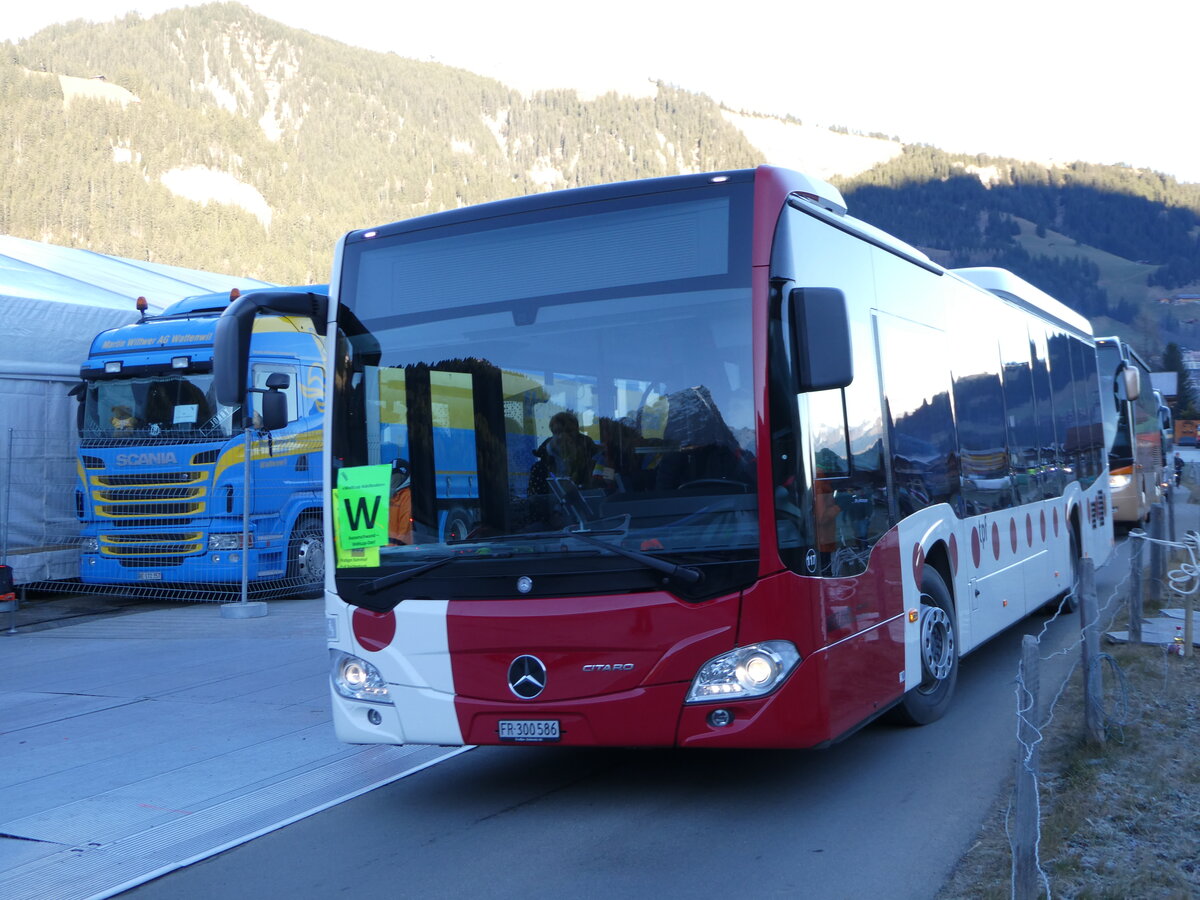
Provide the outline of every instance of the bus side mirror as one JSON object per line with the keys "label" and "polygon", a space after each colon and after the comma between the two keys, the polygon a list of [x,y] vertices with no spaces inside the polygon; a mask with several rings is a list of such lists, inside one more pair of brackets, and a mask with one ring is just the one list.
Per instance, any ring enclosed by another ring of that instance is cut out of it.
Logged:
{"label": "bus side mirror", "polygon": [[789,323],[794,390],[798,393],[846,387],[854,379],[848,316],[843,291],[833,288],[795,288],[790,292]]}
{"label": "bus side mirror", "polygon": [[218,402],[227,406],[240,406],[244,404],[249,366],[249,356],[255,317],[259,312],[278,315],[302,315],[310,317],[318,334],[325,335],[328,309],[328,295],[319,293],[275,291],[264,289],[241,295],[225,309],[217,321],[214,336],[214,388]]}
{"label": "bus side mirror", "polygon": [[1137,400],[1140,395],[1140,372],[1136,367],[1127,365],[1122,371],[1121,375],[1123,382],[1122,386],[1124,390],[1125,399],[1132,401]]}

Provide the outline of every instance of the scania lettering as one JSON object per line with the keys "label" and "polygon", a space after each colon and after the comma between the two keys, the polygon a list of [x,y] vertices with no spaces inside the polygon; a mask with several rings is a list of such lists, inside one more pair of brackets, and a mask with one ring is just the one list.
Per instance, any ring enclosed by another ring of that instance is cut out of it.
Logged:
{"label": "scania lettering", "polygon": [[176,455],[172,452],[164,453],[122,454],[116,455],[116,466],[173,466],[177,464]]}
{"label": "scania lettering", "polygon": [[[285,376],[286,422],[276,432],[252,431],[249,536],[243,541],[246,423],[242,407],[219,404],[213,386],[213,335],[219,315],[231,302],[230,294],[209,294],[182,300],[158,315],[98,335],[81,370],[77,510],[82,523],[81,580],[88,585],[126,585],[226,589],[241,582],[244,563],[256,593],[320,586],[324,573],[321,477],[325,362],[324,341],[310,315],[261,317],[250,335],[241,362],[260,391],[251,394],[254,418],[270,377]],[[325,285],[270,290],[299,298],[319,297],[322,310],[327,302]],[[233,305],[263,292],[251,291]]]}
{"label": "scania lettering", "polygon": [[[1073,590],[1082,555],[1102,563],[1112,548],[1111,520],[1087,511],[1108,502],[1100,388],[1089,322],[1031,285],[1000,269],[946,270],[915,249],[848,215],[840,193],[824,182],[775,167],[541,193],[348,233],[335,249],[328,322],[333,368],[326,427],[327,529],[333,551],[325,585],[333,716],[339,738],[352,743],[523,744],[712,747],[802,747],[829,744],[885,712],[916,725],[939,718],[952,700],[961,657],[1027,615]],[[479,519],[462,538],[438,534],[437,433],[447,422],[446,391],[467,411]],[[387,445],[407,447],[414,542],[397,545],[381,528],[349,523],[343,504],[388,502]]]}

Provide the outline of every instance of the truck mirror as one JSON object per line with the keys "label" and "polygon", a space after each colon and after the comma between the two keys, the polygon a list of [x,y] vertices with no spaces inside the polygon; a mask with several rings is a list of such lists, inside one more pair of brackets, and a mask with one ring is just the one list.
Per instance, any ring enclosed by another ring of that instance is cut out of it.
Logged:
{"label": "truck mirror", "polygon": [[[271,385],[271,381],[278,372],[268,378],[269,389],[262,393],[262,429],[269,431],[277,430],[288,425],[287,396],[278,389]],[[285,382],[283,387],[287,386],[288,376],[281,375]]]}
{"label": "truck mirror", "polygon": [[845,387],[852,382],[853,372],[849,326],[845,297],[841,290],[833,288],[796,288],[790,292],[789,319],[794,391],[798,393]]}
{"label": "truck mirror", "polygon": [[290,377],[287,373],[279,372],[273,372],[268,375],[266,382],[266,387],[270,390],[280,391],[285,390],[290,386]]}

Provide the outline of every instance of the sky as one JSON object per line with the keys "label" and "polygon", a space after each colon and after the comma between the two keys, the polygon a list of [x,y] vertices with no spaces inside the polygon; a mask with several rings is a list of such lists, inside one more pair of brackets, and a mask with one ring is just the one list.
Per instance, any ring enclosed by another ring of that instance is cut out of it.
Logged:
{"label": "sky", "polygon": [[[652,79],[708,95],[735,109],[793,116],[806,123],[895,136],[907,143],[927,143],[951,152],[983,153],[1049,162],[1084,161],[1150,168],[1189,182],[1200,182],[1200,118],[1195,111],[1200,4],[1193,0],[1118,0],[1086,4],[1064,0],[1007,0],[995,4],[968,0],[813,2],[692,3],[619,0],[592,3],[464,0],[394,0],[389,5],[315,3],[310,0],[242,0],[243,4],[272,19],[359,47],[445,63],[497,78],[521,91],[564,86],[595,94],[609,88],[631,93],[647,89]],[[185,3],[167,0],[43,0],[39,3],[8,4],[0,21],[0,40],[19,40],[52,23],[79,19],[105,23],[134,10],[147,17]]]}

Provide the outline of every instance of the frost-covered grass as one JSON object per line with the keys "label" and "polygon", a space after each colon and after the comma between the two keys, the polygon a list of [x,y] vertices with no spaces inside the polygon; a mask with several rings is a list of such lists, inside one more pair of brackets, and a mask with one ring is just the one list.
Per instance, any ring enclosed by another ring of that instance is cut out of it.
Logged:
{"label": "frost-covered grass", "polygon": [[[1120,701],[1127,700],[1124,724],[1110,723],[1106,742],[1100,746],[1085,740],[1082,719],[1082,679],[1077,671],[1060,702],[1053,726],[1045,735],[1040,755],[1041,838],[1039,858],[1054,898],[1188,898],[1200,896],[1200,703],[1200,655],[1187,659],[1167,653],[1162,646],[1102,646],[1119,665],[1123,680],[1109,667],[1105,674],[1105,704],[1111,716],[1119,711]],[[1002,898],[1010,896],[1011,851],[1005,825],[1012,816],[1010,784],[938,898]]]}

